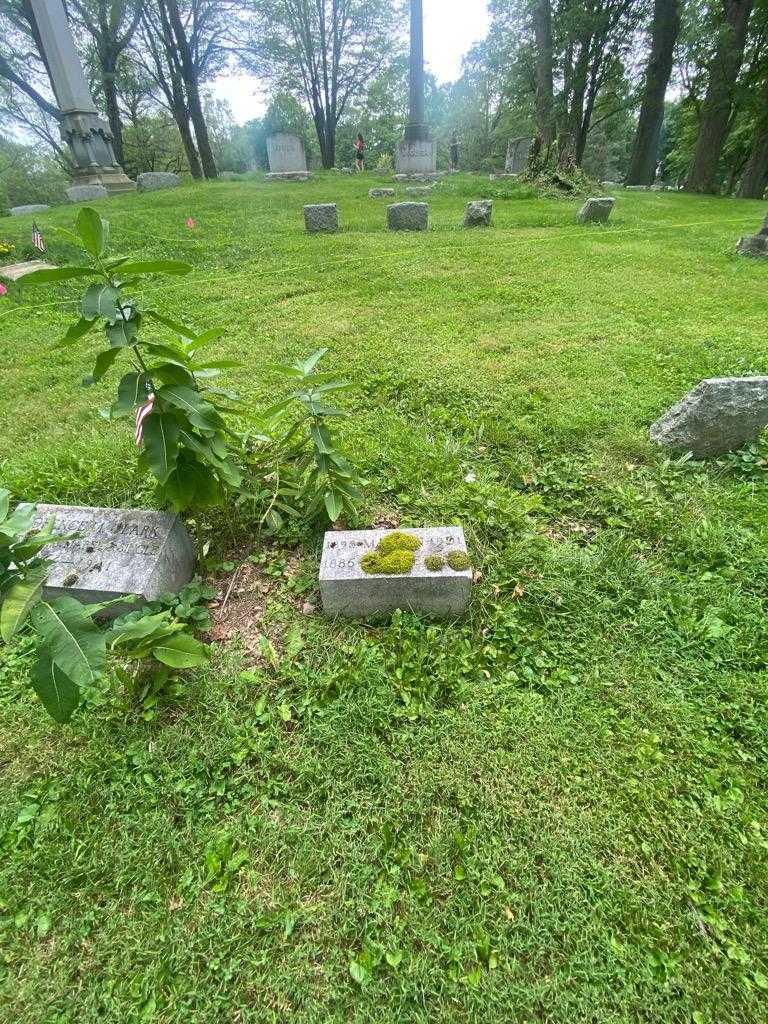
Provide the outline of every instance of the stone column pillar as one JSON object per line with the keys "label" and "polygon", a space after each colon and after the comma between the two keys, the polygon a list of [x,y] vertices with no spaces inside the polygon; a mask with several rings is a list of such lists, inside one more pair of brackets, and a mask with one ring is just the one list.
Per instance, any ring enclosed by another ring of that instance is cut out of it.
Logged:
{"label": "stone column pillar", "polygon": [[115,158],[109,126],[100,116],[91,96],[68,23],[62,0],[30,0],[49,71],[52,87],[63,116],[60,126],[61,136],[68,146],[75,162],[74,181],[76,185],[101,184],[111,193],[134,190],[135,184],[125,174]]}
{"label": "stone column pillar", "polygon": [[409,80],[410,90],[409,123],[405,128],[404,139],[399,145],[396,160],[396,168],[399,176],[419,178],[426,176],[434,177],[436,169],[436,145],[425,122],[423,19],[422,0],[410,0],[410,67]]}

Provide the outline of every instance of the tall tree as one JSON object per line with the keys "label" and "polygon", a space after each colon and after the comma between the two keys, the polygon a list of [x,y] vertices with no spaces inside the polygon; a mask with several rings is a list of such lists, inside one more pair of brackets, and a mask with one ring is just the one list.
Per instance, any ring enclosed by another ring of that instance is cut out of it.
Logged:
{"label": "tall tree", "polygon": [[768,187],[768,73],[759,94],[758,110],[756,114],[749,156],[741,181],[739,189],[739,196],[745,198],[762,199]]}
{"label": "tall tree", "polygon": [[730,130],[736,84],[742,64],[753,0],[715,0],[719,7],[716,43],[713,56],[709,66],[709,80],[701,114],[701,120],[697,142],[685,185],[687,191],[715,194],[719,189],[718,171],[723,148]]}
{"label": "tall tree", "polygon": [[139,22],[143,6],[143,0],[69,0],[69,9],[80,28],[91,36],[93,40],[108,122],[113,138],[113,146],[118,163],[123,164],[124,160],[121,117],[119,108],[117,78],[119,59],[131,41]]}
{"label": "tall tree", "polygon": [[535,0],[533,11],[533,18],[536,59],[536,112],[537,126],[540,143],[545,151],[545,159],[555,138],[553,64],[553,37],[551,0]]}
{"label": "tall tree", "polygon": [[655,0],[651,31],[651,50],[644,81],[641,108],[626,180],[628,185],[649,185],[653,183],[658,159],[660,138],[664,117],[664,100],[671,76],[675,46],[681,29],[680,0]]}
{"label": "tall tree", "polygon": [[255,74],[268,80],[276,90],[289,91],[302,96],[311,113],[318,139],[323,166],[330,169],[335,163],[337,126],[351,98],[378,74],[396,50],[400,24],[399,7],[394,0],[250,0],[245,25],[247,43],[238,49],[244,65]]}

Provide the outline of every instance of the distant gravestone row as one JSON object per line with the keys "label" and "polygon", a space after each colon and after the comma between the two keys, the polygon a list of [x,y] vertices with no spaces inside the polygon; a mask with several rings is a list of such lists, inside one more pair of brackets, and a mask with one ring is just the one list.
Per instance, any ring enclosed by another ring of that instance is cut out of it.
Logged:
{"label": "distant gravestone row", "polygon": [[[429,208],[427,203],[402,202],[387,205],[387,223],[390,231],[417,231],[428,230]],[[303,210],[306,232],[311,233],[336,233],[339,228],[338,209],[335,203],[304,205]],[[492,200],[477,200],[469,203],[465,209],[464,227],[486,227],[491,225],[493,205]],[[376,198],[380,195],[394,196],[394,190],[379,189],[370,191],[369,195]]]}

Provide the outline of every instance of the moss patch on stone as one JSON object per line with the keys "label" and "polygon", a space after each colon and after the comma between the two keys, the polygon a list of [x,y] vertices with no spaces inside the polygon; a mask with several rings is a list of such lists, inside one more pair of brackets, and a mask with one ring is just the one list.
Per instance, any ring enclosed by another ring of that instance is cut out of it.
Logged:
{"label": "moss patch on stone", "polygon": [[363,571],[369,574],[404,574],[410,572],[414,565],[415,557],[413,551],[397,549],[387,554],[382,554],[377,550],[367,553],[362,557],[360,565]]}
{"label": "moss patch on stone", "polygon": [[414,551],[421,547],[421,542],[416,536],[399,531],[394,531],[381,539],[378,544],[376,550],[383,555],[387,555],[397,550]]}
{"label": "moss patch on stone", "polygon": [[460,551],[452,551],[447,557],[447,564],[455,571],[463,571],[470,568],[470,560],[466,552]]}
{"label": "moss patch on stone", "polygon": [[424,563],[426,568],[432,572],[439,572],[444,566],[445,562],[442,556],[438,554],[425,556]]}

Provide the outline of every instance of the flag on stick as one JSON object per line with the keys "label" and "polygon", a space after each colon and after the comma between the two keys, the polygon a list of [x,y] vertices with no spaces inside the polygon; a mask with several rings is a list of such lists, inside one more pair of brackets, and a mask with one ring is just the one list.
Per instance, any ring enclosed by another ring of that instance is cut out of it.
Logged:
{"label": "flag on stick", "polygon": [[155,398],[154,393],[150,393],[146,402],[139,406],[136,413],[136,424],[135,435],[136,447],[141,446],[143,438],[143,426],[145,421],[152,414]]}
{"label": "flag on stick", "polygon": [[45,252],[45,246],[42,235],[35,221],[33,222],[32,229],[32,244],[39,252]]}

